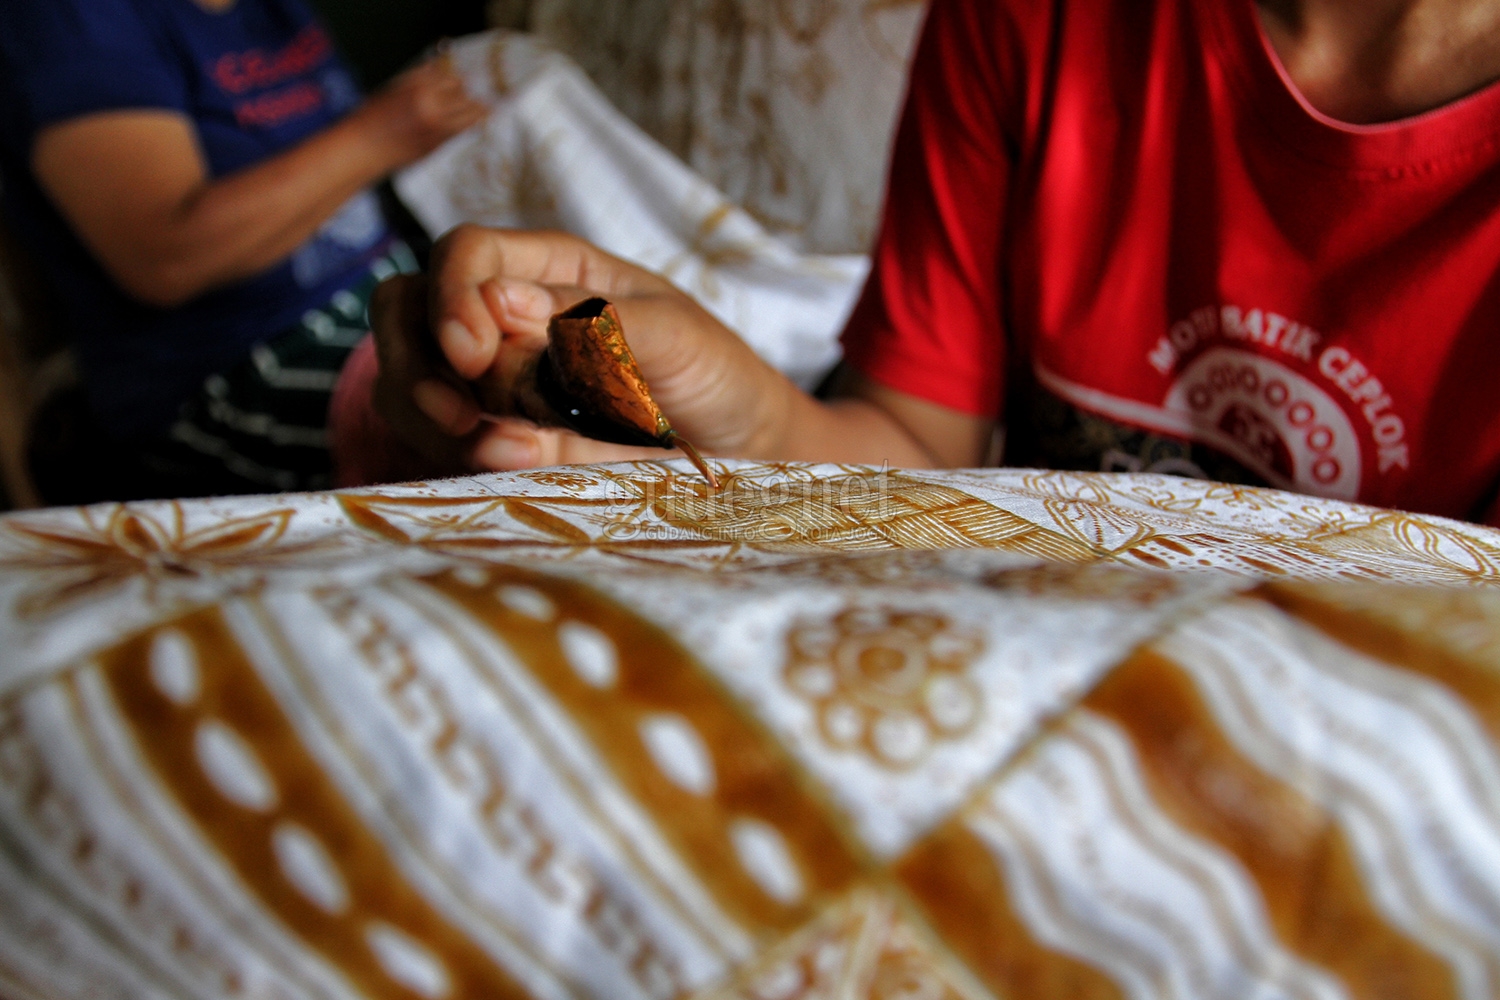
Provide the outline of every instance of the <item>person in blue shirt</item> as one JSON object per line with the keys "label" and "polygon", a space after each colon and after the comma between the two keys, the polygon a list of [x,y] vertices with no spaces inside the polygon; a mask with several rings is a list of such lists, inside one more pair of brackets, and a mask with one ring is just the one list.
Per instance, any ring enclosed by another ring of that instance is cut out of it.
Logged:
{"label": "person in blue shirt", "polygon": [[53,281],[73,335],[91,408],[114,443],[155,478],[148,491],[160,495],[316,488],[327,484],[326,404],[338,366],[363,325],[367,295],[377,280],[409,266],[410,253],[394,239],[370,185],[482,119],[484,112],[442,57],[417,65],[365,102],[322,25],[301,0],[6,0],[0,7],[0,181],[11,226]]}

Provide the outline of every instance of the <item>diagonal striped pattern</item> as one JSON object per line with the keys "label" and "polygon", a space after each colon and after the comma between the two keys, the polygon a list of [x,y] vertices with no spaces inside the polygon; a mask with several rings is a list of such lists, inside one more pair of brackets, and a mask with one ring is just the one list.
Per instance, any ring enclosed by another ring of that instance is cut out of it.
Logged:
{"label": "diagonal striped pattern", "polygon": [[[1030,472],[926,474],[736,466],[722,494],[657,465],[557,470],[352,495],[125,505],[0,522],[0,997],[131,998],[671,1000],[675,998],[1241,998],[1476,1000],[1500,995],[1500,595],[1487,561],[1498,540],[1480,529],[1230,487]],[[1370,582],[1403,574],[1465,589]]]}
{"label": "diagonal striped pattern", "polygon": [[[789,759],[771,736],[733,709],[720,691],[671,639],[585,587],[510,568],[491,576],[443,576],[432,585],[499,632],[603,752],[627,789],[659,816],[669,817],[675,837],[725,907],[758,930],[792,930],[810,918],[819,899],[850,887],[862,867],[818,803],[803,792]],[[569,611],[564,621],[539,619],[514,601],[522,587]]]}
{"label": "diagonal striped pattern", "polygon": [[1186,671],[1158,654],[1144,651],[1117,669],[1085,700],[1085,706],[1116,723],[1129,735],[1152,796],[1176,824],[1230,853],[1255,883],[1279,941],[1299,955],[1337,975],[1352,997],[1452,997],[1453,978],[1441,958],[1384,920],[1364,886],[1352,845],[1322,805],[1256,767],[1228,742]]}
{"label": "diagonal striped pattern", "polygon": [[353,982],[362,994],[374,997],[525,996],[515,979],[415,893],[385,852],[306,753],[291,724],[244,657],[234,655],[235,643],[218,612],[209,610],[180,621],[176,627],[200,650],[216,650],[216,656],[199,657],[201,682],[190,698],[174,698],[170,687],[153,679],[152,634],[126,644],[108,654],[102,664],[109,688],[151,765],[218,851],[265,906]]}
{"label": "diagonal striped pattern", "polygon": [[1159,650],[1188,669],[1227,737],[1249,760],[1326,808],[1348,839],[1371,896],[1386,918],[1448,962],[1464,996],[1491,996],[1500,986],[1500,755],[1475,716],[1451,690],[1416,672],[1375,661],[1258,602],[1241,602],[1217,608],[1159,643]]}
{"label": "diagonal striped pattern", "polygon": [[1042,943],[1101,969],[1129,995],[1181,998],[1258,996],[1331,1000],[1343,994],[1334,979],[1282,947],[1274,938],[1255,886],[1225,853],[1172,823],[1150,796],[1127,736],[1094,712],[1075,711],[979,800],[965,818],[968,826],[1005,868],[1013,905]]}

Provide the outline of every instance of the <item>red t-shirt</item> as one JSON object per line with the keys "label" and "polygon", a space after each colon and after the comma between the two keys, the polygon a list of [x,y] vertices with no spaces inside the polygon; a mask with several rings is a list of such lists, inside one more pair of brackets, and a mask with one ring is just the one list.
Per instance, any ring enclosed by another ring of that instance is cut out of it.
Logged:
{"label": "red t-shirt", "polygon": [[914,64],[910,93],[896,142],[885,218],[869,283],[844,335],[848,362],[882,384],[957,410],[1005,420],[1007,463],[1053,467],[1181,472],[1467,518],[1488,514],[1500,474],[1500,85],[1420,117],[1361,128],[1330,121],[1300,99],[1264,38],[1249,0],[934,0]]}

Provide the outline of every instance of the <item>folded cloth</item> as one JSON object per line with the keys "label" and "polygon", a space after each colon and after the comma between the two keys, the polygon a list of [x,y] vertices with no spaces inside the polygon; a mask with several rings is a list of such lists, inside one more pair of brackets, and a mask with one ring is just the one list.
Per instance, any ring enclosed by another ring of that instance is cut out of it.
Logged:
{"label": "folded cloth", "polygon": [[801,0],[771,4],[758,0],[528,0],[528,30],[578,63],[616,106],[732,200],[801,250],[825,253],[866,252],[872,246],[882,200],[890,143],[905,87],[909,59],[927,8],[924,0]]}
{"label": "folded cloth", "polygon": [[892,997],[1494,997],[1500,981],[1500,533],[1471,525],[1269,491],[1153,476],[991,470],[936,473],[723,462],[720,491],[672,461],[556,469],[336,493],[97,506],[0,517],[0,995],[22,997]]}
{"label": "folded cloth", "polygon": [[689,292],[771,364],[808,389],[815,385],[839,359],[837,338],[869,265],[863,254],[806,254],[768,233],[753,218],[619,112],[574,63],[524,34],[494,32],[457,41],[449,51],[471,92],[494,103],[490,118],[395,177],[396,190],[425,228],[435,236],[464,221],[499,227],[562,229],[583,237],[613,254],[664,275]]}

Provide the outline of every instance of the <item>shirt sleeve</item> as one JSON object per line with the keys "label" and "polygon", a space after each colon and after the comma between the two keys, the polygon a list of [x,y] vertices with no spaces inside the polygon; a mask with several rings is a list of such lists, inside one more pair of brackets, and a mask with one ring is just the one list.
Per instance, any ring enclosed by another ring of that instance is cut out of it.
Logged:
{"label": "shirt sleeve", "polygon": [[0,4],[0,52],[8,66],[15,90],[33,132],[53,123],[96,112],[132,108],[184,110],[187,106],[186,82],[172,55],[132,0],[3,0]]}
{"label": "shirt sleeve", "polygon": [[897,390],[965,413],[997,417],[1003,403],[1007,351],[1003,318],[1002,255],[1006,213],[1022,109],[1019,41],[1003,12],[1004,0],[934,0],[914,56],[907,98],[894,143],[883,218],[867,283],[842,336],[846,362],[868,377]]}

